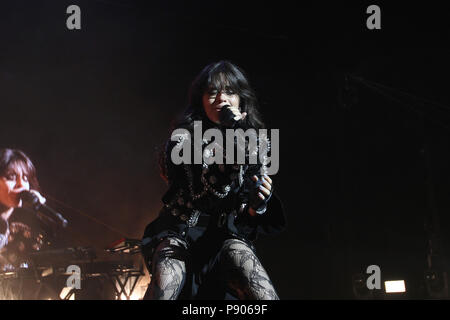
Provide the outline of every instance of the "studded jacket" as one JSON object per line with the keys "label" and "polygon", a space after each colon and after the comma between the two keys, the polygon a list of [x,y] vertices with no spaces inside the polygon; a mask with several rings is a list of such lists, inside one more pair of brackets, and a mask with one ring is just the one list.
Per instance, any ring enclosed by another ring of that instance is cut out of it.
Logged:
{"label": "studded jacket", "polygon": [[[256,163],[250,164],[249,157],[259,153],[261,145],[260,139],[266,139],[266,145],[270,150],[270,142],[266,136],[258,136],[258,145],[249,147],[248,142],[241,145],[245,145],[245,164],[227,164],[226,157],[226,150],[222,150],[223,158],[222,164],[215,162],[208,165],[208,157],[215,156],[210,147],[212,141],[208,139],[202,139],[201,147],[193,142],[194,133],[188,130],[186,132],[172,135],[171,139],[166,144],[164,163],[169,189],[162,198],[165,212],[178,218],[189,226],[195,226],[200,215],[209,215],[213,217],[220,215],[232,215],[234,219],[233,224],[228,226],[230,232],[238,234],[250,240],[254,240],[259,233],[266,234],[276,233],[284,229],[286,222],[281,204],[275,192],[269,202],[267,211],[263,214],[253,217],[248,214],[249,193],[254,183],[250,177],[264,173],[267,156],[261,161],[258,156]],[[183,153],[183,147],[187,145],[191,150],[191,162],[176,165],[171,158],[172,152]],[[211,121],[202,121],[203,134],[207,129],[217,128]],[[199,152],[203,155],[201,163],[194,164],[194,152]],[[219,128],[223,134],[224,142],[226,135],[225,130]],[[237,151],[237,137],[234,141],[235,151]]]}

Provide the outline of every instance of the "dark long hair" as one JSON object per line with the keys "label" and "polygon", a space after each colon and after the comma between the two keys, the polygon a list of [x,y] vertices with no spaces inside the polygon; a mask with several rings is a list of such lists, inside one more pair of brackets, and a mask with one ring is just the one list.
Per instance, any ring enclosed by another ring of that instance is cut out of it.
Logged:
{"label": "dark long hair", "polygon": [[240,99],[240,110],[247,113],[245,120],[247,126],[256,129],[260,129],[265,127],[261,115],[258,110],[258,103],[255,92],[251,87],[244,71],[234,64],[228,61],[219,61],[206,66],[193,81],[190,88],[188,98],[188,104],[181,118],[173,124],[174,128],[182,126],[190,129],[195,120],[202,120],[207,119],[203,106],[202,96],[208,89],[225,90],[225,87],[228,87],[238,94]]}
{"label": "dark long hair", "polygon": [[[265,127],[259,108],[255,92],[251,87],[245,72],[240,68],[229,61],[222,60],[218,62],[212,63],[203,68],[203,69],[193,81],[189,90],[188,100],[188,104],[181,116],[172,123],[171,130],[182,127],[192,131],[195,120],[206,120],[208,119],[203,106],[203,95],[209,89],[224,90],[227,86],[234,92],[239,95],[241,113],[246,112],[245,124],[247,128],[261,129]],[[166,162],[166,150],[164,147],[160,154],[159,163],[162,177],[167,181]]]}
{"label": "dark long hair", "polygon": [[16,167],[21,167],[23,171],[27,176],[30,184],[30,188],[36,190],[40,190],[39,185],[36,174],[36,170],[33,164],[27,155],[23,151],[15,149],[3,148],[5,149],[0,149],[0,176],[6,176],[11,170],[15,170]]}

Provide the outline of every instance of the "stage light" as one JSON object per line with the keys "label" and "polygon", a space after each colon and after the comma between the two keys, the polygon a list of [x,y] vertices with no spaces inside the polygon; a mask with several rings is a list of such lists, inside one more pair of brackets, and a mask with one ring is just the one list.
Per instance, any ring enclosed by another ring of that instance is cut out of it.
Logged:
{"label": "stage light", "polygon": [[397,280],[395,281],[386,281],[384,282],[385,286],[385,292],[388,293],[401,293],[406,292],[405,280]]}
{"label": "stage light", "polygon": [[132,293],[129,297],[128,299],[124,293],[123,292],[118,300],[138,300],[142,300],[145,294],[148,284],[148,283],[144,285],[136,285],[136,286]]}

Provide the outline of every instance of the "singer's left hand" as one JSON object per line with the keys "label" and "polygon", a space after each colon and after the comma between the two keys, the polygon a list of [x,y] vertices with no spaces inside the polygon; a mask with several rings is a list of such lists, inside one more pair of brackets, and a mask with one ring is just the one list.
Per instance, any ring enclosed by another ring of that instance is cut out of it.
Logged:
{"label": "singer's left hand", "polygon": [[[257,196],[261,202],[266,202],[270,199],[272,188],[273,183],[271,178],[267,175],[266,174],[259,178],[256,175],[252,176],[251,180],[256,183],[260,180],[261,180],[261,184],[258,189],[257,192]],[[257,215],[256,210],[255,208],[250,207],[249,209],[249,213],[252,217]]]}
{"label": "singer's left hand", "polygon": [[46,200],[46,198],[41,195],[38,191],[34,190],[30,189],[32,190],[29,190],[30,192],[34,194],[39,198],[39,202],[42,204],[45,204]]}

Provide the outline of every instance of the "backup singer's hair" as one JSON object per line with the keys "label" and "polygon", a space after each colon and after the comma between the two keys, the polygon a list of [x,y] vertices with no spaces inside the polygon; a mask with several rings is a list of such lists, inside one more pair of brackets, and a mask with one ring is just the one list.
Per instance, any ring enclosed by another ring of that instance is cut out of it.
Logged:
{"label": "backup singer's hair", "polygon": [[35,190],[39,190],[39,185],[36,174],[36,170],[33,164],[27,155],[23,151],[15,149],[3,148],[5,149],[0,149],[0,176],[5,177],[9,174],[13,172],[15,173],[19,167],[22,169],[23,173],[27,175],[30,184],[30,188]]}

